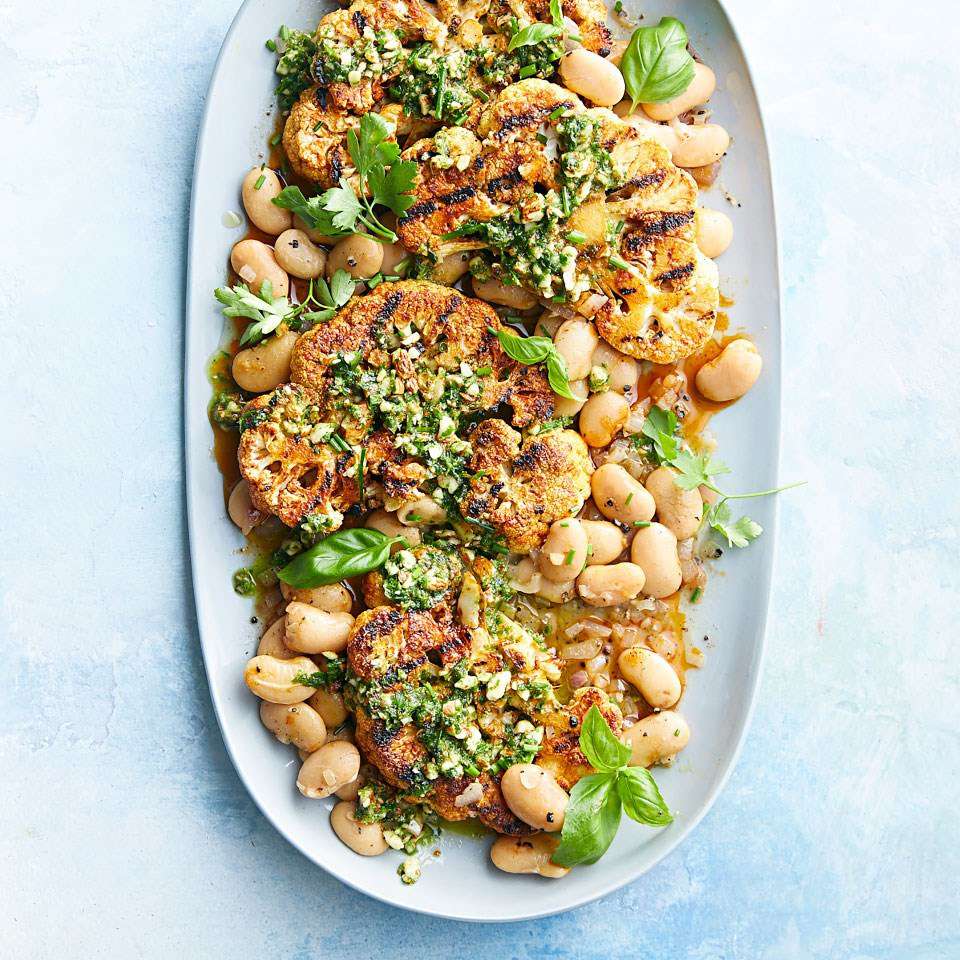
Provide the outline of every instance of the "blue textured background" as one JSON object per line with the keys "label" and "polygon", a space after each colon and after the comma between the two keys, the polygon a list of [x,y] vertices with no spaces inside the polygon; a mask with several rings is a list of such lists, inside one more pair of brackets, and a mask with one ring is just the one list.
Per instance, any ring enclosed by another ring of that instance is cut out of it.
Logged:
{"label": "blue textured background", "polygon": [[644,879],[597,904],[539,923],[483,928],[413,917],[358,896],[313,866],[282,841],[251,804],[225,756],[207,696],[192,612],[183,513],[180,389],[186,220],[195,136],[212,63],[237,0],[168,0],[147,4],[5,0],[0,6],[0,128],[6,156],[0,175],[4,236],[0,298],[4,411],[0,520],[5,542],[0,620],[6,681],[0,742],[0,957],[426,957],[625,957],[920,960],[960,957],[958,821],[958,512],[957,243],[956,18],[946,1],[926,0],[921,17],[893,0],[856,0],[840,13],[826,0],[731,3],[764,103],[774,161],[784,261],[786,386],[783,477],[807,477],[810,486],[784,500],[765,682],[740,764],[717,805],[689,841]]}

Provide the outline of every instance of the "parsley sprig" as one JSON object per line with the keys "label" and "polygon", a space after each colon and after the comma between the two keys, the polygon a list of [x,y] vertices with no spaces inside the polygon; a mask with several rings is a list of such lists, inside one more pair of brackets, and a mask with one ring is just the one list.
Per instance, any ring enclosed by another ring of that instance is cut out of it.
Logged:
{"label": "parsley sprig", "polygon": [[365,231],[388,242],[395,242],[398,236],[379,220],[375,207],[379,205],[387,208],[400,217],[415,203],[411,190],[417,174],[417,163],[399,160],[400,149],[396,143],[388,140],[390,128],[379,114],[369,113],[361,118],[359,130],[351,129],[347,135],[348,151],[356,168],[359,181],[359,194],[344,177],[338,186],[329,189],[319,196],[307,199],[298,187],[286,187],[273,201],[276,205],[296,212],[311,228],[333,237]]}
{"label": "parsley sprig", "polygon": [[273,297],[273,285],[268,279],[262,283],[259,294],[255,293],[244,283],[231,287],[220,287],[215,290],[215,298],[224,306],[223,315],[230,318],[243,317],[252,321],[244,330],[240,339],[240,346],[254,346],[275,331],[284,323],[289,329],[302,330],[315,323],[331,319],[339,308],[345,306],[354,293],[356,283],[345,270],[337,270],[329,284],[322,278],[311,281],[306,298],[298,303],[291,303],[287,297]]}
{"label": "parsley sprig", "polygon": [[659,465],[666,465],[675,469],[674,481],[682,490],[691,490],[703,485],[721,497],[704,512],[704,522],[732,547],[744,548],[763,533],[763,527],[747,515],[734,519],[728,501],[764,497],[803,485],[804,481],[766,490],[736,494],[726,493],[716,485],[716,477],[730,473],[730,468],[707,453],[695,453],[683,447],[678,431],[678,422],[674,412],[653,405],[638,436],[638,442],[650,460]]}
{"label": "parsley sprig", "polygon": [[596,862],[608,849],[618,830],[623,812],[637,822],[653,826],[666,826],[674,820],[650,772],[643,767],[629,766],[632,751],[615,736],[598,708],[593,705],[585,716],[580,733],[580,750],[598,772],[584,777],[574,786],[565,812],[560,845],[551,857],[556,864],[567,867]]}

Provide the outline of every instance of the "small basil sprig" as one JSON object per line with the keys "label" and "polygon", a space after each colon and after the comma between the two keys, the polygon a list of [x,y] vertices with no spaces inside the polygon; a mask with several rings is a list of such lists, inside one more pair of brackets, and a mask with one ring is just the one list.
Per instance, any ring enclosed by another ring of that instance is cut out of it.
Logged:
{"label": "small basil sprig", "polygon": [[553,341],[547,337],[536,336],[522,337],[507,330],[487,328],[496,335],[501,346],[507,355],[518,362],[527,365],[546,363],[549,384],[552,390],[560,396],[569,399],[577,399],[570,389],[565,362],[558,352]]}
{"label": "small basil sprig", "polygon": [[556,864],[569,867],[579,864],[593,864],[606,852],[616,835],[623,812],[637,822],[653,826],[665,826],[672,822],[673,818],[651,774],[645,768],[628,766],[632,752],[613,733],[598,708],[590,707],[581,727],[580,748],[586,758],[598,772],[583,778],[574,786],[565,813],[560,844],[551,858]]}
{"label": "small basil sprig", "polygon": [[507,50],[511,52],[519,47],[531,45],[562,35],[564,31],[562,11],[560,0],[550,0],[549,6],[552,23],[535,22],[514,33],[509,43]]}
{"label": "small basil sprig", "polygon": [[391,548],[395,543],[405,542],[402,537],[391,538],[378,531],[364,528],[355,528],[333,533],[308,550],[300,554],[278,573],[279,579],[296,589],[307,589],[341,581],[346,578],[367,573],[382,566],[389,556]]}
{"label": "small basil sprig", "polygon": [[663,17],[657,26],[640,27],[635,30],[621,59],[619,67],[624,79],[627,92],[632,99],[634,108],[640,102],[664,102],[674,99],[686,90],[693,80],[695,72],[693,58],[687,50],[687,34],[684,24],[671,17]]}

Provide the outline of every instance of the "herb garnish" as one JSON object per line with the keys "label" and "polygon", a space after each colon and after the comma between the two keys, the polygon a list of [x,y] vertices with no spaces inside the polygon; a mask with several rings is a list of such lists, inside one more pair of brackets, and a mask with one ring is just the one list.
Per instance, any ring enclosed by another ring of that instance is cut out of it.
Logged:
{"label": "herb garnish", "polygon": [[618,830],[622,812],[635,821],[653,826],[665,826],[672,822],[673,818],[650,772],[644,768],[628,766],[632,751],[615,736],[598,708],[593,705],[584,718],[579,739],[581,752],[598,772],[582,778],[573,788],[565,814],[560,844],[551,858],[560,867],[594,863],[607,851]]}
{"label": "herb garnish", "polygon": [[665,102],[676,98],[690,86],[695,74],[693,58],[687,49],[687,33],[684,24],[672,17],[663,17],[657,26],[640,27],[635,30],[618,66],[624,78],[627,93],[632,99],[634,108],[640,102]]}
{"label": "herb garnish", "polygon": [[239,342],[241,346],[255,345],[274,332],[284,323],[291,329],[302,330],[306,325],[331,319],[338,309],[347,304],[354,292],[356,283],[345,270],[337,270],[329,284],[322,278],[311,281],[307,295],[300,303],[292,304],[287,297],[274,298],[272,283],[268,280],[263,281],[259,294],[252,292],[246,284],[238,284],[231,288],[221,287],[215,290],[215,298],[224,305],[223,313],[227,318],[244,317],[253,321],[244,330]]}
{"label": "herb garnish", "polygon": [[683,490],[692,490],[703,485],[721,497],[720,501],[708,507],[704,514],[704,522],[733,547],[745,547],[763,533],[763,528],[745,514],[734,521],[727,501],[764,497],[803,485],[805,480],[771,489],[740,494],[728,494],[717,487],[714,481],[717,477],[730,472],[730,468],[707,453],[695,453],[682,448],[680,438],[677,434],[678,422],[674,412],[653,405],[638,436],[647,456],[657,464],[672,467],[674,471],[674,483]]}
{"label": "herb garnish", "polygon": [[278,572],[279,579],[296,589],[307,589],[336,582],[377,569],[386,561],[394,544],[404,542],[402,537],[391,538],[378,531],[364,528],[355,528],[336,532],[326,537],[310,549],[300,554],[290,563]]}
{"label": "herb garnish", "polygon": [[550,338],[539,336],[522,337],[507,330],[488,328],[498,339],[505,353],[514,360],[527,365],[546,363],[549,384],[552,390],[560,396],[569,399],[577,399],[570,389],[565,362],[558,352],[554,343]]}

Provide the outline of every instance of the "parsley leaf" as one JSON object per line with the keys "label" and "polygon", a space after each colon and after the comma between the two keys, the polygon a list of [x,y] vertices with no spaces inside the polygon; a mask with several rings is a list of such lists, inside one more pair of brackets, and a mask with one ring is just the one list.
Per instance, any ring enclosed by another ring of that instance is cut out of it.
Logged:
{"label": "parsley leaf", "polygon": [[669,462],[680,452],[680,440],[677,435],[678,421],[673,411],[653,404],[643,425],[640,436],[649,458],[658,464]]}
{"label": "parsley leaf", "polygon": [[340,237],[349,235],[352,231],[341,229],[333,225],[333,214],[324,207],[324,195],[306,198],[298,186],[287,186],[272,202],[281,208],[290,210],[304,221],[310,229],[317,229],[324,235],[330,237]]}
{"label": "parsley leaf", "polygon": [[402,216],[415,202],[414,196],[410,193],[417,175],[417,164],[411,161],[393,162],[387,171],[382,165],[375,165],[369,172],[368,181],[376,201],[389,209],[398,216]]}
{"label": "parsley leaf", "polygon": [[741,548],[745,547],[763,532],[763,528],[757,523],[747,516],[742,516],[732,523],[732,512],[726,500],[722,500],[708,509],[705,516],[706,521],[712,529],[726,539],[729,546]]}
{"label": "parsley leaf", "polygon": [[730,469],[720,461],[714,459],[708,454],[696,454],[686,450],[682,450],[668,461],[678,472],[674,479],[677,486],[684,490],[692,490],[703,484],[714,489],[713,484],[715,476],[729,473]]}
{"label": "parsley leaf", "polygon": [[255,294],[244,284],[237,285],[232,288],[220,287],[215,290],[215,298],[224,305],[223,314],[229,318],[244,317],[253,321],[245,329],[240,339],[240,345],[254,345],[276,330],[292,310],[288,298],[273,298],[271,281],[264,281],[259,295]]}
{"label": "parsley leaf", "polygon": [[345,179],[341,179],[340,186],[328,189],[322,196],[323,208],[332,214],[331,221],[335,229],[349,233],[355,231],[357,220],[361,215],[362,209],[359,199],[353,189]]}

